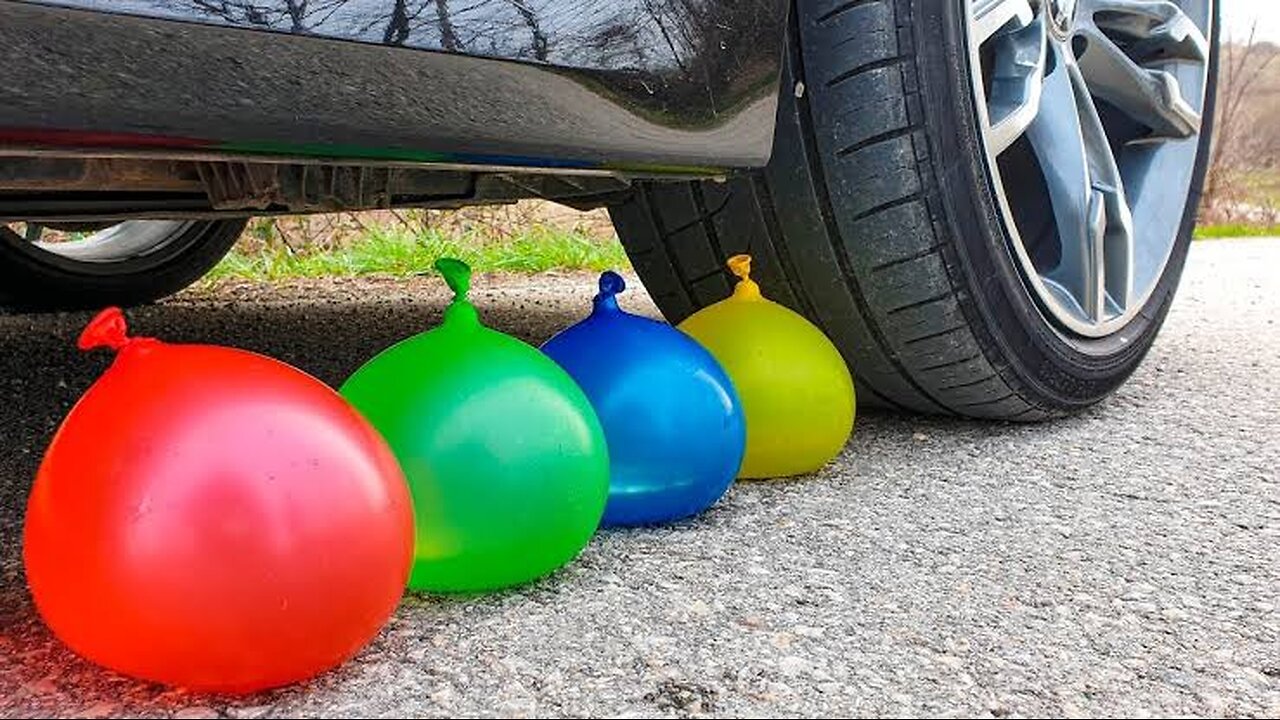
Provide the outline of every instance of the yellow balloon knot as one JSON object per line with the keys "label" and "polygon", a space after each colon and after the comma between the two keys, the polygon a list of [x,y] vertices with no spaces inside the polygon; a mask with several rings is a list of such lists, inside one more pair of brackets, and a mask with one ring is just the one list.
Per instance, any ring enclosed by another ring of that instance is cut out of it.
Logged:
{"label": "yellow balloon knot", "polygon": [[763,298],[758,284],[750,279],[751,256],[746,254],[739,254],[728,259],[727,264],[730,271],[740,279],[734,289],[732,297],[743,300],[757,300]]}

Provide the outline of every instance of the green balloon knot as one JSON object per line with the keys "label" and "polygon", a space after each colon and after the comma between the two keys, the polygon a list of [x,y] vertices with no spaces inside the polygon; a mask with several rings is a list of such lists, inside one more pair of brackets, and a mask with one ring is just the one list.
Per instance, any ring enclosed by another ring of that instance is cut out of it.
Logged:
{"label": "green balloon knot", "polygon": [[465,300],[470,287],[471,269],[465,262],[454,258],[438,258],[434,264],[434,268],[444,277],[446,284],[455,292],[455,300]]}
{"label": "green balloon knot", "polygon": [[440,258],[434,264],[435,269],[444,277],[446,283],[454,293],[454,300],[446,309],[444,315],[444,323],[470,326],[479,324],[478,313],[467,297],[470,285],[471,269],[465,262],[452,258]]}

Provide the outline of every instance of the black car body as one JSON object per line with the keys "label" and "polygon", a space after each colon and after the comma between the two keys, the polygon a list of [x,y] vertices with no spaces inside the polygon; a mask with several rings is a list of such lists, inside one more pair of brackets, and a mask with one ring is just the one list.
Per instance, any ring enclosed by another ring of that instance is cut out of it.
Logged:
{"label": "black car body", "polygon": [[[207,0],[64,0],[44,3],[4,3],[0,35],[9,79],[1,101],[0,144],[10,156],[28,151],[195,160],[317,160],[477,169],[553,169],[564,175],[707,173],[765,165],[771,148],[786,8],[782,0],[581,0],[548,3],[535,0],[418,0],[280,0],[272,2],[211,2]],[[440,195],[466,195],[472,183],[461,175],[440,177]],[[224,195],[221,208],[237,200]]]}

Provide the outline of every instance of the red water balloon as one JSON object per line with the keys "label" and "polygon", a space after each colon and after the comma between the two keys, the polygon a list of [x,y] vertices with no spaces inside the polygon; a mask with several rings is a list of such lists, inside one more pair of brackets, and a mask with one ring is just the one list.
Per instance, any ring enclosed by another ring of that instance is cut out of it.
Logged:
{"label": "red water balloon", "polygon": [[313,377],[274,359],[225,347],[163,343],[155,339],[126,337],[123,314],[113,308],[98,315],[81,336],[80,348],[110,347],[119,352],[113,364],[77,403],[53,438],[31,491],[26,517],[23,558],[35,605],[54,633],[78,654],[118,672],[148,680],[205,691],[249,692],[305,679],[343,662],[374,637],[392,613],[403,591],[412,559],[413,515],[404,477],[385,442],[341,397]]}

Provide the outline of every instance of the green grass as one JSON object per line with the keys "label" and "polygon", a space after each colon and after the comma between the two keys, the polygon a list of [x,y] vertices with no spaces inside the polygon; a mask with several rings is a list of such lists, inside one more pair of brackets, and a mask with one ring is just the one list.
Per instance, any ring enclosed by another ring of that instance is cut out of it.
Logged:
{"label": "green grass", "polygon": [[508,236],[457,235],[431,230],[416,233],[400,228],[376,227],[342,247],[336,249],[291,251],[281,244],[271,243],[255,251],[234,250],[209,273],[207,280],[212,282],[232,278],[270,281],[289,278],[386,274],[404,276],[428,271],[439,257],[453,257],[465,261],[477,272],[535,273],[554,269],[594,271],[629,268],[630,264],[620,244],[614,238],[598,238],[581,232],[535,226]]}
{"label": "green grass", "polygon": [[1202,225],[1196,228],[1194,236],[1198,239],[1220,239],[1235,238],[1280,236],[1280,226],[1270,226],[1243,224],[1224,224]]}
{"label": "green grass", "polygon": [[[427,272],[439,257],[454,257],[466,261],[477,272],[537,273],[552,270],[574,270],[595,271],[630,268],[630,262],[615,237],[602,237],[579,230],[568,230],[536,224],[520,231],[507,234],[488,232],[451,232],[434,229],[415,231],[399,226],[375,225],[336,247],[327,247],[322,243],[301,246],[296,252],[283,242],[269,222],[252,226],[246,239],[251,240],[234,249],[205,278],[208,283],[229,279],[268,281],[297,278],[380,274],[406,276]],[[1267,227],[1242,224],[1216,224],[1197,227],[1195,235],[1198,239],[1280,236],[1280,226]]]}

